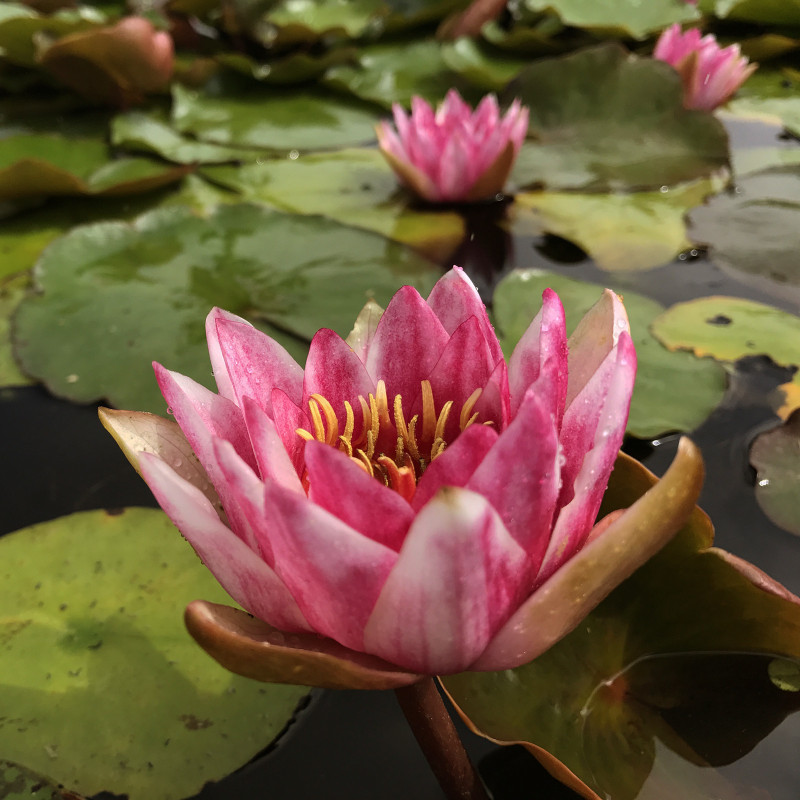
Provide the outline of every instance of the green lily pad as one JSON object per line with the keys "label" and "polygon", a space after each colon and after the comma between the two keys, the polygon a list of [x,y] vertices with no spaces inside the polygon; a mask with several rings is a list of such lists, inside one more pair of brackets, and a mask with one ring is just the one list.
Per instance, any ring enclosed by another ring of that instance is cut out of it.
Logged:
{"label": "green lily pad", "polygon": [[179,180],[186,172],[185,168],[162,164],[143,158],[124,158],[110,161],[107,147],[102,141],[91,139],[68,139],[57,135],[39,134],[18,134],[0,140],[0,201],[27,197],[88,194],[109,195],[131,194],[151,190]]}
{"label": "green lily pad", "polygon": [[206,212],[219,203],[239,201],[238,195],[220,189],[191,173],[178,185],[173,185],[150,194],[119,198],[105,198],[89,197],[50,203],[41,208],[4,221],[0,229],[0,279],[31,269],[47,245],[77,225],[113,219],[129,220],[153,208],[180,205]]}
{"label": "green lily pad", "polygon": [[389,107],[396,102],[409,107],[412,95],[418,95],[433,103],[438,103],[457,80],[457,76],[450,72],[443,56],[442,44],[430,38],[421,40],[369,45],[360,50],[358,64],[334,66],[327,73],[324,80],[331,87],[350,92],[363,99]]}
{"label": "green lily pad", "polygon": [[293,84],[317,79],[333,66],[358,60],[358,49],[349,47],[338,47],[319,54],[299,50],[284,57],[266,62],[259,61],[243,53],[227,53],[216,55],[215,60],[224,66],[263,82],[274,84]]}
{"label": "green lily pad", "polygon": [[505,54],[500,50],[496,50],[488,45],[470,37],[463,37],[453,42],[446,42],[441,45],[441,54],[445,63],[453,72],[457,73],[474,85],[486,91],[500,91],[529,63],[529,58],[516,57]]}
{"label": "green lily pad", "polygon": [[287,36],[294,40],[314,40],[324,35],[339,34],[354,38],[361,36],[384,12],[385,6],[382,0],[340,0],[334,3],[327,0],[279,0],[270,10],[266,18],[271,24],[283,29],[281,35],[284,40]]}
{"label": "green lily pad", "polygon": [[536,222],[542,229],[573,242],[587,252],[601,269],[612,271],[640,271],[663,265],[672,261],[677,255],[691,246],[686,230],[685,214],[721,188],[721,181],[705,179],[674,187],[663,187],[665,191],[601,194],[581,194],[562,192],[517,193],[512,213],[522,226],[530,223],[522,217],[532,212]]}
{"label": "green lily pad", "polygon": [[[709,519],[697,509],[678,536],[604,600],[577,629],[532,662],[517,669],[493,673],[465,673],[443,679],[445,687],[474,727],[482,734],[504,742],[523,742],[548,769],[585,798],[715,800],[739,800],[765,796],[732,784],[710,768],[739,758],[800,705],[797,692],[783,690],[772,681],[769,668],[777,656],[800,667],[800,601],[745,562],[710,546],[713,533]],[[655,479],[632,460],[618,461],[600,514],[628,506]]]}
{"label": "green lily pad", "polygon": [[[640,438],[651,439],[670,431],[691,431],[702,423],[722,399],[727,384],[724,369],[712,360],[695,358],[691,354],[666,350],[649,332],[650,323],[664,308],[647,297],[625,290],[624,300],[638,357],[638,368],[627,432]],[[565,307],[568,328],[570,332],[594,303],[604,287],[537,270],[517,270],[502,280],[495,290],[493,308],[503,350],[508,356],[540,307],[542,291],[550,286],[558,293]]]}
{"label": "green lily pad", "polygon": [[733,273],[737,279],[784,299],[793,300],[800,307],[800,264],[796,255],[800,249],[800,173],[796,167],[773,169],[749,175],[737,181],[735,193],[723,193],[711,199],[706,206],[695,209],[689,216],[691,239],[710,246],[710,255],[714,263]]}
{"label": "green lily pad", "polygon": [[61,786],[42,776],[13,763],[0,760],[0,791],[4,800],[30,800],[31,796],[37,800],[84,800],[78,794],[64,790]]}
{"label": "green lily pad", "polygon": [[10,335],[10,319],[25,295],[30,284],[30,276],[26,273],[0,283],[0,387],[29,385],[33,381],[21,372],[12,355]]}
{"label": "green lily pad", "polygon": [[409,249],[378,236],[317,217],[287,215],[250,205],[221,206],[205,216],[181,207],[159,209],[139,217],[134,223],[106,222],[78,228],[49,246],[33,272],[38,293],[23,300],[16,315],[14,334],[15,353],[26,372],[44,381],[55,394],[81,403],[106,398],[115,406],[163,413],[164,405],[149,366],[154,359],[207,385],[212,384],[202,320],[214,304],[251,319],[277,339],[302,362],[310,339],[319,327],[330,327],[345,335],[370,295],[383,305],[402,284],[411,283],[426,291],[440,274],[437,267]]}
{"label": "green lily pad", "polygon": [[660,188],[707,176],[728,164],[727,136],[721,122],[709,113],[684,109],[682,84],[676,72],[663,62],[634,57],[618,45],[606,44],[567,55],[535,62],[510,84],[507,94],[517,96],[530,108],[529,145],[523,149],[514,177],[521,186],[542,185],[558,189],[588,188],[594,191]]}
{"label": "green lily pad", "polygon": [[800,2],[796,0],[717,0],[714,4],[714,13],[721,18],[754,22],[769,25],[800,25]]}
{"label": "green lily pad", "polygon": [[795,410],[783,425],[760,434],[754,440],[750,450],[750,463],[757,471],[755,494],[759,505],[767,516],[778,526],[800,537],[800,494],[797,489],[800,484],[800,410]]}
{"label": "green lily pad", "polygon": [[3,670],[0,676],[5,718],[18,722],[0,727],[0,754],[87,796],[103,791],[126,795],[132,800],[178,800],[198,792],[205,782],[222,778],[258,753],[282,730],[304,692],[296,687],[260,685],[231,675],[198,650],[181,623],[184,607],[199,596],[231,602],[162,512],[148,509],[130,509],[113,515],[100,510],[76,514],[19,531],[0,539]]}
{"label": "green lily pad", "polygon": [[36,52],[35,37],[41,35],[60,36],[97,27],[105,23],[106,19],[105,15],[97,9],[90,6],[83,6],[73,9],[62,10],[50,15],[40,15],[24,4],[12,2],[5,2],[0,5],[0,57],[12,63],[27,67],[34,67],[36,63]]}
{"label": "green lily pad", "polygon": [[250,147],[279,151],[338,148],[375,141],[374,127],[379,118],[377,113],[365,105],[314,90],[280,90],[255,84],[245,91],[221,96],[188,89],[176,84],[173,88],[172,124],[179,132],[192,134],[202,141],[231,146]]}
{"label": "green lily pad", "polygon": [[789,131],[795,135],[800,135],[800,98],[798,94],[798,83],[784,70],[768,70],[761,67],[749,78],[739,91],[736,97],[727,104],[726,109],[728,113],[741,117],[762,119],[778,121]]}
{"label": "green lily pad", "polygon": [[672,0],[653,0],[643,3],[638,0],[596,0],[590,3],[579,0],[524,0],[525,6],[534,12],[549,11],[557,13],[564,24],[608,35],[619,35],[642,39],[674,23],[692,22],[701,18],[695,7],[688,3],[677,3]]}
{"label": "green lily pad", "polygon": [[264,202],[280,210],[304,214],[320,214],[347,224],[374,231],[390,238],[413,246],[438,262],[444,262],[460,243],[465,233],[464,220],[459,214],[430,207],[410,205],[407,193],[398,187],[397,179],[377,149],[347,149],[334,152],[303,155],[296,159],[266,160],[261,163],[236,168],[224,167],[203,169],[203,174],[211,180],[241,193],[246,200]]}
{"label": "green lily pad", "polygon": [[182,164],[207,163],[226,163],[234,161],[254,161],[261,152],[257,150],[222,146],[211,143],[199,142],[176,131],[165,121],[154,114],[138,111],[134,111],[116,116],[111,122],[111,141],[113,145],[157,154],[167,160]]}
{"label": "green lily pad", "polygon": [[655,337],[671,350],[692,350],[698,357],[709,356],[718,360],[732,362],[750,355],[767,355],[777,364],[783,366],[800,365],[800,317],[758,302],[736,297],[712,296],[677,304],[667,309],[652,322],[651,331]]}

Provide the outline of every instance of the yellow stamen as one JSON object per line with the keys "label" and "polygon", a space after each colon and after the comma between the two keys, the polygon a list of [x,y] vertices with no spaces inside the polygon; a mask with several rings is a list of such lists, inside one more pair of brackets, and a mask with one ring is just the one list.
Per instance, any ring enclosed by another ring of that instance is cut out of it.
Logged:
{"label": "yellow stamen", "polygon": [[460,413],[460,430],[463,431],[474,422],[478,415],[472,413],[473,408],[480,397],[483,391],[481,388],[477,388],[469,397],[465,402]]}
{"label": "yellow stamen", "polygon": [[295,432],[300,436],[307,441],[315,440],[313,434],[302,428],[298,428]]}
{"label": "yellow stamen", "polygon": [[394,412],[394,420],[395,426],[398,436],[406,440],[409,438],[409,432],[403,414],[401,395],[397,394],[394,399],[394,404],[393,408]]}
{"label": "yellow stamen", "polygon": [[347,440],[349,444],[351,442],[354,430],[354,413],[351,404],[345,400],[344,403],[346,415],[346,420],[345,429],[342,437]]}
{"label": "yellow stamen", "polygon": [[434,435],[434,441],[443,440],[446,423],[454,401],[450,400],[443,406],[438,418]]}
{"label": "yellow stamen", "polygon": [[358,399],[359,400],[362,412],[362,429],[357,440],[352,442],[354,447],[359,447],[365,445],[367,438],[367,432],[371,427],[371,417],[369,405],[363,396],[359,396]]}
{"label": "yellow stamen", "polygon": [[[380,420],[376,398],[370,393],[369,397],[371,426],[370,430],[367,434],[367,445],[373,449],[377,441],[380,429]],[[368,453],[372,458],[372,452]],[[371,435],[371,445],[370,442],[370,433]]]}
{"label": "yellow stamen", "polygon": [[313,398],[309,398],[309,409],[312,419],[312,423],[314,431],[314,438],[319,441],[324,442],[325,440],[325,430],[323,424],[319,406],[317,402]]}
{"label": "yellow stamen", "polygon": [[321,408],[324,415],[326,426],[326,435],[324,441],[333,447],[337,442],[339,437],[339,431],[338,420],[334,411],[329,401],[324,397],[318,394],[314,394],[310,397],[317,402]]}
{"label": "yellow stamen", "polygon": [[416,461],[420,461],[421,457],[417,444],[416,437],[416,427],[418,420],[418,415],[414,415],[410,421],[408,427],[408,435],[406,439],[406,445],[411,456]]}
{"label": "yellow stamen", "polygon": [[357,450],[354,458],[358,463],[364,467],[368,474],[372,477],[374,477],[374,469],[371,460],[363,450]]}
{"label": "yellow stamen", "polygon": [[431,462],[439,455],[443,452],[447,445],[446,441],[441,438],[436,438],[432,447],[431,452]]}
{"label": "yellow stamen", "polygon": [[353,449],[350,440],[343,435],[339,436],[339,444],[341,445],[339,449],[344,451],[348,456],[352,457],[353,453]]}
{"label": "yellow stamen", "polygon": [[379,414],[378,414],[380,424],[390,425],[391,421],[388,408],[388,400],[385,382],[383,380],[379,380],[377,384],[376,393],[376,400]]}
{"label": "yellow stamen", "polygon": [[434,401],[431,384],[426,380],[421,381],[422,397],[422,436],[423,442],[428,442],[433,441],[436,424],[436,417]]}

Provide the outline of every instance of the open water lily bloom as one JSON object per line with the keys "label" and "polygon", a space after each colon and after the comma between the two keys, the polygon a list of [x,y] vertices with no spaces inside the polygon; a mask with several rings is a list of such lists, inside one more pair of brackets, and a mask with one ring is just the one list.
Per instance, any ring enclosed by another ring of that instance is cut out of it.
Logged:
{"label": "open water lily bloom", "polygon": [[[455,267],[438,282],[426,300],[411,286],[400,288],[384,312],[368,303],[347,340],[324,328],[314,336],[304,371],[280,345],[239,317],[215,308],[207,319],[207,337],[219,394],[157,364],[154,368],[164,397],[214,488],[188,474],[186,460],[139,452],[134,459],[159,502],[229,594],[249,612],[300,642],[309,631],[336,642],[339,654],[369,654],[408,673],[431,674],[513,667],[530,659],[525,620],[532,605],[586,544],[606,535],[605,523],[593,524],[625,430],[637,361],[621,299],[607,290],[567,341],[563,306],[554,291],[545,291],[542,308],[506,362],[475,286]],[[591,580],[548,614],[571,614],[581,596],[595,591]],[[609,564],[591,568],[601,584]]]}
{"label": "open water lily bloom", "polygon": [[653,57],[672,65],[680,75],[684,85],[684,104],[687,108],[711,111],[728,100],[757,68],[757,64],[749,64],[747,58],[741,55],[740,48],[736,44],[721,48],[712,33],[701,38],[701,32],[696,27],[683,32],[678,24],[673,24],[662,33],[655,47]]}
{"label": "open water lily bloom", "polygon": [[398,104],[393,105],[395,127],[384,121],[377,126],[379,147],[402,183],[425,200],[432,202],[471,202],[487,199],[501,192],[527,132],[529,112],[516,99],[502,116],[496,98],[492,95],[485,96],[474,112],[462,99],[456,90],[450,90],[444,101],[435,112],[425,100],[418,96],[412,98],[410,115]]}

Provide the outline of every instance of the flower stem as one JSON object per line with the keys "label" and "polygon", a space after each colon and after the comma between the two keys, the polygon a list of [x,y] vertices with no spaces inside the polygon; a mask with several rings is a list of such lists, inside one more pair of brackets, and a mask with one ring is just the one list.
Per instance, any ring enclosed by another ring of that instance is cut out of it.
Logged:
{"label": "flower stem", "polygon": [[448,800],[489,800],[486,790],[476,770],[469,759],[452,720],[437,689],[434,678],[428,677],[412,685],[395,689],[399,703],[416,738]]}

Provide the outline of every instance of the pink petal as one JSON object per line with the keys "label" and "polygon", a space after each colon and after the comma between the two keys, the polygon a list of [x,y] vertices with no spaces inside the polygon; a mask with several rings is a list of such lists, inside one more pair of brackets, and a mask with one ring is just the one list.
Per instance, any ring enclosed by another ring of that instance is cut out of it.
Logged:
{"label": "pink petal", "polygon": [[438,318],[447,333],[452,336],[456,329],[468,318],[473,317],[477,319],[489,349],[494,365],[504,357],[483,303],[476,288],[462,268],[455,266],[434,285],[427,302]]}
{"label": "pink petal", "polygon": [[617,349],[615,369],[605,397],[596,401],[602,402],[602,411],[595,431],[592,449],[586,454],[574,483],[574,496],[569,504],[560,510],[548,549],[537,580],[539,585],[546,580],[582,546],[593,525],[618,452],[624,436],[636,372],[636,355],[634,346],[629,334],[625,331],[619,338]]}
{"label": "pink petal", "polygon": [[419,511],[443,486],[464,487],[483,459],[497,440],[497,431],[492,427],[480,424],[473,424],[462,433],[438,456],[428,466],[419,481],[411,505],[414,510]]}
{"label": "pink petal", "polygon": [[300,402],[302,395],[303,370],[283,347],[262,332],[249,325],[221,318],[216,321],[219,344],[236,397],[237,405],[242,406],[244,396],[248,396],[255,400],[269,416],[273,416],[271,393],[274,388],[282,389],[294,402]]}
{"label": "pink petal", "polygon": [[511,415],[515,415],[529,387],[537,381],[544,370],[549,376],[546,381],[553,400],[552,407],[556,415],[557,425],[560,426],[564,411],[568,379],[566,323],[563,306],[557,294],[550,288],[543,293],[542,307],[515,347],[508,364]]}
{"label": "pink petal", "polygon": [[374,394],[376,389],[375,384],[364,365],[347,343],[332,330],[320,329],[312,340],[305,369],[302,405],[303,409],[307,408],[310,396],[315,393],[322,395],[330,402],[337,417],[340,430],[344,430],[346,420],[345,401],[349,401],[353,409],[355,421],[355,431],[359,432],[363,426],[363,417],[360,403],[356,400],[359,396],[367,398],[370,393]]}
{"label": "pink petal", "polygon": [[284,584],[267,564],[222,523],[211,505],[200,491],[174,473],[166,464],[156,457],[146,453],[139,456],[143,475],[159,503],[219,582],[236,602],[255,616],[285,631],[307,631],[311,629]]}
{"label": "pink petal", "polygon": [[406,668],[430,674],[446,674],[464,670],[477,658],[516,605],[526,563],[525,554],[506,531],[495,511],[481,495],[461,489],[443,489],[420,512],[410,530],[397,562],[386,581],[364,631],[364,650]]}
{"label": "pink petal", "polygon": [[501,435],[468,482],[466,487],[483,495],[498,512],[506,528],[527,554],[533,577],[538,570],[549,541],[560,485],[558,432],[548,408],[531,388],[526,395],[517,415]]}
{"label": "pink petal", "polygon": [[366,368],[375,383],[382,379],[386,382],[388,396],[392,398],[399,393],[403,398],[405,407],[410,407],[412,399],[419,395],[421,381],[426,378],[436,363],[449,338],[435,314],[412,286],[403,286],[392,298],[378,325],[367,356]]}
{"label": "pink petal", "polygon": [[257,403],[249,397],[245,397],[243,409],[245,421],[254,451],[257,464],[262,480],[272,480],[290,491],[305,494],[301,482],[279,434],[274,421],[270,419]]}
{"label": "pink petal", "polygon": [[219,394],[228,399],[236,402],[236,395],[224,359],[218,337],[216,324],[218,320],[226,320],[246,325],[250,324],[245,319],[216,307],[207,315],[205,326],[207,340],[210,359]]}
{"label": "pink petal", "polygon": [[483,423],[491,421],[497,426],[498,431],[504,430],[510,418],[510,400],[506,361],[500,360],[484,386],[483,391],[474,407],[473,412],[478,414],[478,421]]}
{"label": "pink petal", "polygon": [[303,469],[303,457],[305,441],[297,432],[298,428],[310,431],[312,427],[309,419],[305,412],[280,389],[274,389],[272,393],[272,399],[275,427],[285,450],[296,473],[301,476]]}
{"label": "pink petal", "polygon": [[363,629],[384,583],[398,556],[390,549],[360,534],[328,512],[308,500],[271,483],[265,485],[265,505],[275,525],[270,536],[279,574],[314,629],[353,649],[363,650]]}
{"label": "pink petal", "polygon": [[305,461],[309,479],[309,499],[363,535],[395,551],[399,550],[414,517],[411,507],[397,492],[385,486],[369,475],[347,455],[328,445],[311,440],[305,447]]}

